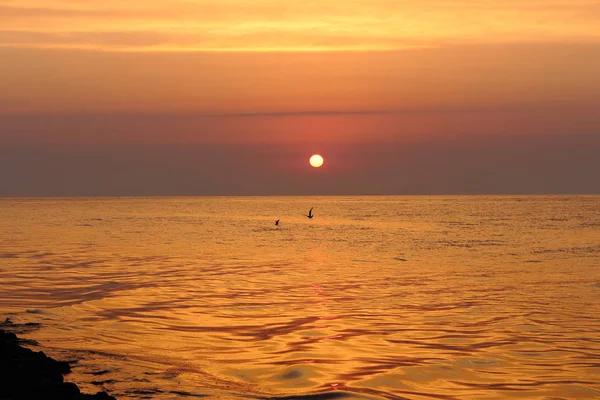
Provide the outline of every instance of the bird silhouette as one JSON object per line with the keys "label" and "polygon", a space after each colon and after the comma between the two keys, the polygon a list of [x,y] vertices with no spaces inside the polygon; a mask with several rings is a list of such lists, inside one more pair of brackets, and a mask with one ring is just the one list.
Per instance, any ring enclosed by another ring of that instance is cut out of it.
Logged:
{"label": "bird silhouette", "polygon": [[307,218],[312,219],[313,217],[312,210],[314,209],[311,207],[307,216]]}
{"label": "bird silhouette", "polygon": [[275,221],[275,225],[278,226],[279,224],[280,219],[279,221],[279,219]]}

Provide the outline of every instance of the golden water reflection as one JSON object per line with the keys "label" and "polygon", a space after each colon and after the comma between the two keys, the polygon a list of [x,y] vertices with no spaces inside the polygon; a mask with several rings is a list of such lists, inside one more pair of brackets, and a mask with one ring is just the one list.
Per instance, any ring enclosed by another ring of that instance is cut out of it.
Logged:
{"label": "golden water reflection", "polygon": [[[182,398],[207,395],[220,398],[305,396],[315,398],[499,399],[600,398],[600,197],[324,198],[202,199],[2,200],[1,285],[0,310],[18,322],[41,322],[42,328],[30,334],[51,356],[79,360],[71,379],[91,393],[103,388],[120,398]],[[282,228],[272,227],[271,214],[293,215],[318,201],[320,217],[308,222],[300,217],[282,220]]]}

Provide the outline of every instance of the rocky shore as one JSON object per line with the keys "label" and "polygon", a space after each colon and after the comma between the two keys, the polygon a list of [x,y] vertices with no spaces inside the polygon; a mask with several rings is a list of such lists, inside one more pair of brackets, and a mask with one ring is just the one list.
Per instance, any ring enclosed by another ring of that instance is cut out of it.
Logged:
{"label": "rocky shore", "polygon": [[17,337],[15,333],[0,328],[0,400],[29,400],[36,399],[59,400],[117,400],[103,391],[93,395],[82,394],[75,383],[64,382],[63,376],[71,371],[69,363],[55,360],[45,355],[42,351],[36,352],[21,346],[22,340]]}

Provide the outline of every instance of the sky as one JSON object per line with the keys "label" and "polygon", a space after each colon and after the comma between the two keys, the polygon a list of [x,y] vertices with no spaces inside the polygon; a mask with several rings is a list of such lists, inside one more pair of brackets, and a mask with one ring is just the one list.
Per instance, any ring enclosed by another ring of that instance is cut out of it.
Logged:
{"label": "sky", "polygon": [[[600,0],[345,0],[208,0],[0,0],[0,196],[259,195],[358,194],[479,194],[600,193]],[[324,156],[325,164],[319,170],[309,166],[308,158],[316,152]]]}

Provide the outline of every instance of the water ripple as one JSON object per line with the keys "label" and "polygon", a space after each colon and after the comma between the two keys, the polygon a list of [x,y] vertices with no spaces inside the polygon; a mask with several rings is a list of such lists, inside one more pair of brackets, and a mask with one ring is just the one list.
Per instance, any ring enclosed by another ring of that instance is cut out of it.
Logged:
{"label": "water ripple", "polygon": [[600,304],[597,300],[600,277],[600,204],[598,199],[508,198],[403,198],[319,199],[322,212],[314,221],[291,217],[280,231],[271,226],[272,213],[292,214],[306,199],[165,199],[86,201],[18,202],[1,218],[8,234],[0,237],[0,311],[17,322],[41,322],[41,328],[27,334],[53,356],[78,360],[72,378],[86,391],[108,390],[120,398],[174,398],[319,399],[499,399],[514,396],[537,400],[555,398],[600,398]]}

